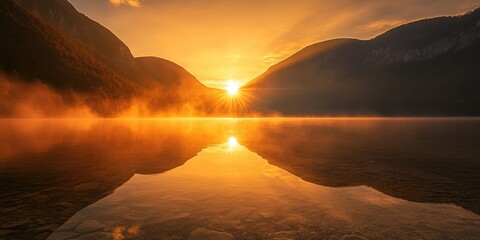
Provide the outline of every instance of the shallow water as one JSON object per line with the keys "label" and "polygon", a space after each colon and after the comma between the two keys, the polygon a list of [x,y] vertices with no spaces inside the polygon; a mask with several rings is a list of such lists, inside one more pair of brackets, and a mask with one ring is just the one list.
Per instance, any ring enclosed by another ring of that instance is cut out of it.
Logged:
{"label": "shallow water", "polygon": [[472,119],[218,119],[93,120],[0,120],[0,239],[272,239],[477,239],[480,234],[480,133],[480,120]]}

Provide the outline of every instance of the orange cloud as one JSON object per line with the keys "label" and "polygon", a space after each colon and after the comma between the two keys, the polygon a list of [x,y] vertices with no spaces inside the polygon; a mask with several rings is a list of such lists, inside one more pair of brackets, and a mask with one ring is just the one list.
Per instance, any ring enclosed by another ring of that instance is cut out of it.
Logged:
{"label": "orange cloud", "polygon": [[361,33],[366,34],[370,34],[368,35],[374,36],[381,33],[391,29],[395,27],[406,23],[408,21],[404,20],[378,20],[359,27],[357,28],[355,32],[361,34]]}
{"label": "orange cloud", "polygon": [[110,3],[114,5],[115,6],[127,5],[133,7],[141,7],[140,0],[110,0]]}

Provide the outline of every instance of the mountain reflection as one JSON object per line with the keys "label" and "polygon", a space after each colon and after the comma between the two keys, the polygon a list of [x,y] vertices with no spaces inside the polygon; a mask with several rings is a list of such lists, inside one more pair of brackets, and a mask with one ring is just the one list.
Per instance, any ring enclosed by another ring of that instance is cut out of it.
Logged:
{"label": "mountain reflection", "polygon": [[[147,239],[281,239],[291,238],[314,239],[319,236],[340,238],[350,236],[384,239],[393,234],[400,238],[440,238],[446,235],[456,238],[467,239],[480,234],[480,217],[459,207],[448,205],[420,204],[394,198],[367,187],[331,188],[308,183],[284,170],[269,164],[268,162],[239,144],[234,137],[230,137],[224,144],[214,145],[204,149],[196,156],[189,160],[182,166],[158,175],[136,175],[110,195],[82,210],[75,215],[64,225],[51,235],[50,239],[62,239],[67,236],[78,239],[121,239],[128,237]],[[410,232],[402,231],[412,226],[412,218],[418,222]],[[462,227],[451,228],[452,224],[458,224]],[[137,230],[129,231],[132,227]]]}
{"label": "mountain reflection", "polygon": [[[108,120],[1,120],[0,129],[0,201],[0,226],[9,230],[0,233],[0,237],[9,236],[13,239],[29,239],[33,236],[52,232],[78,211],[106,196],[129,179],[136,173],[146,174],[163,172],[181,165],[196,154],[223,133],[218,127],[211,131],[213,126],[199,122],[193,125],[191,121],[146,121]],[[202,134],[202,137],[196,137],[195,133]]]}
{"label": "mountain reflection", "polygon": [[[421,119],[267,119],[233,120],[171,119],[153,120],[0,120],[0,238],[19,239],[42,238],[53,232],[52,239],[79,237],[87,239],[110,238],[143,238],[202,239],[212,238],[227,239],[291,239],[338,238],[352,235],[381,240],[395,235],[407,238],[440,238],[447,235],[453,238],[468,239],[479,235],[480,223],[479,217],[480,183],[477,175],[480,170],[480,152],[478,148],[480,124],[479,120]],[[455,204],[423,204],[419,202]]]}
{"label": "mountain reflection", "polygon": [[239,140],[246,146],[270,162],[298,176],[307,181],[322,185],[338,187],[367,185],[391,196],[417,202],[452,203],[480,214],[480,179],[477,175],[480,171],[480,149],[477,145],[480,141],[480,121],[472,119],[341,119],[333,120],[307,120],[273,121],[256,124],[254,137],[248,137]]}

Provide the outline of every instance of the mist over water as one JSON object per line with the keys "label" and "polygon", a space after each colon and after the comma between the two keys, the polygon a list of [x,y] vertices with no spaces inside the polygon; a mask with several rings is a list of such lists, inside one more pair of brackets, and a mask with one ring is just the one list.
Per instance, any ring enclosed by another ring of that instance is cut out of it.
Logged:
{"label": "mist over water", "polygon": [[157,237],[175,239],[318,239],[339,239],[351,237],[371,239],[401,238],[448,239],[473,239],[480,234],[479,184],[477,174],[480,170],[480,152],[476,145],[480,122],[474,119],[218,119],[105,120],[88,119],[84,120],[0,120],[0,180],[2,229],[8,225],[7,240],[47,233],[50,239],[76,238],[81,239],[149,239]]}
{"label": "mist over water", "polygon": [[63,96],[46,85],[39,82],[31,83],[22,82],[14,77],[8,77],[0,73],[0,99],[3,99],[0,103],[0,117],[27,118],[58,117],[95,117],[97,116],[79,95],[73,93],[69,95],[70,100],[68,100]]}
{"label": "mist over water", "polygon": [[209,117],[246,115],[251,116],[259,116],[245,107],[245,103],[239,103],[237,98],[229,97],[226,91],[218,89],[209,89],[206,93],[202,90],[179,87],[164,87],[155,85],[150,89],[142,91],[134,95],[108,96],[100,91],[82,92],[65,89],[55,89],[39,81],[33,82],[25,81],[19,77],[0,73],[0,117],[5,118],[105,118],[172,117]]}

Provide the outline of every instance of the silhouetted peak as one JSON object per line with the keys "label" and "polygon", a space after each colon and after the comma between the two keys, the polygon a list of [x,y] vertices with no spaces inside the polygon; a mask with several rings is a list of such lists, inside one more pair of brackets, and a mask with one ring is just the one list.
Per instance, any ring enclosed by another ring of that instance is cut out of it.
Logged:
{"label": "silhouetted peak", "polygon": [[28,10],[37,17],[47,23],[51,26],[68,35],[87,47],[91,51],[95,57],[99,58],[108,65],[118,71],[130,76],[128,70],[132,69],[133,56],[127,46],[109,30],[76,10],[73,5],[66,0],[14,0]]}
{"label": "silhouetted peak", "polygon": [[165,59],[151,56],[141,57],[135,58],[136,63],[140,65],[143,71],[145,71],[149,76],[155,80],[161,81],[161,84],[165,86],[189,86],[192,88],[205,88],[192,74],[190,74],[187,70],[175,63]]}
{"label": "silhouetted peak", "polygon": [[478,65],[480,61],[480,9],[471,12],[456,16],[446,17],[439,17],[412,22],[395,28],[373,39],[365,41],[350,39],[338,39],[317,43],[305,48],[283,61],[271,67],[264,73],[250,82],[246,86],[259,101],[255,106],[260,111],[279,113],[287,115],[415,115],[480,115],[478,107],[479,98],[477,93],[470,89],[478,89]]}
{"label": "silhouetted peak", "polygon": [[475,9],[468,13],[468,14],[472,14],[476,15],[480,14],[480,7],[479,7]]}
{"label": "silhouetted peak", "polygon": [[398,40],[403,44],[408,45],[413,44],[417,47],[427,44],[433,40],[431,39],[438,39],[452,33],[468,30],[472,27],[480,27],[480,8],[475,9],[477,10],[456,16],[443,16],[419,20],[402,25],[392,29],[372,39],[377,42],[394,42],[396,41],[399,46]]}

